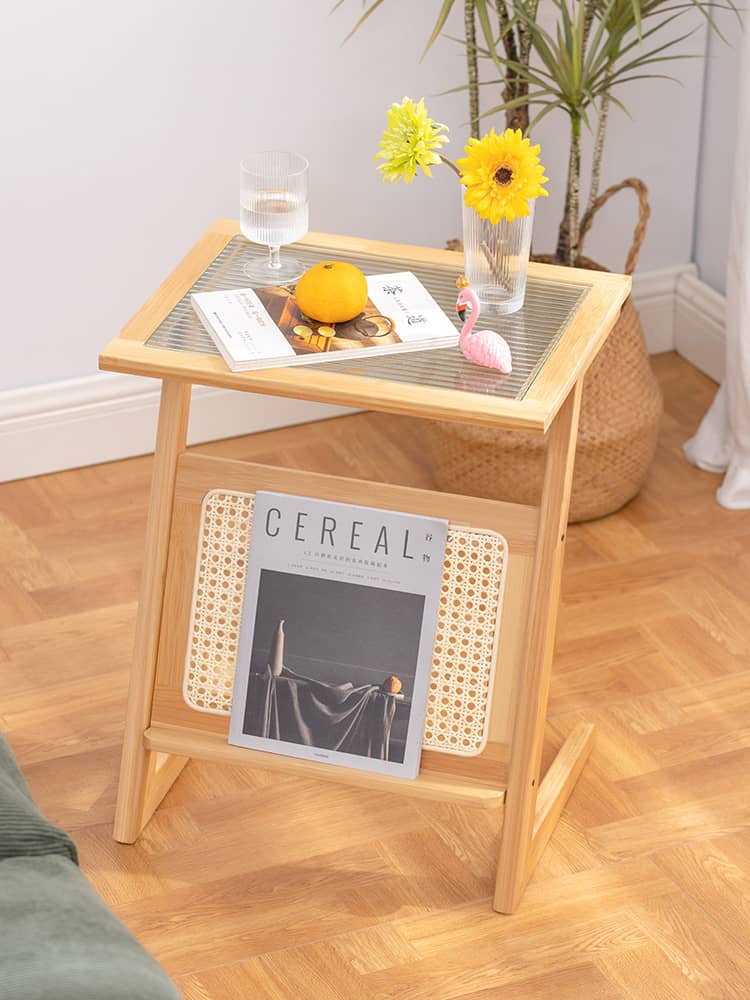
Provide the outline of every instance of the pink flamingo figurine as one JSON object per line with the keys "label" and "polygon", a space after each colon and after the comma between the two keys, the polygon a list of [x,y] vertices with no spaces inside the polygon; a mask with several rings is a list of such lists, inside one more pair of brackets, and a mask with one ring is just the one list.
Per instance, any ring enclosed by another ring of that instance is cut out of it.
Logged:
{"label": "pink flamingo figurine", "polygon": [[491,330],[481,330],[472,332],[480,314],[480,305],[478,297],[469,285],[469,281],[464,275],[456,280],[456,286],[459,290],[456,307],[460,319],[464,321],[467,306],[471,306],[471,313],[465,321],[460,335],[459,346],[462,353],[467,359],[480,365],[498,370],[504,374],[509,374],[512,370],[512,360],[509,346],[501,335]]}

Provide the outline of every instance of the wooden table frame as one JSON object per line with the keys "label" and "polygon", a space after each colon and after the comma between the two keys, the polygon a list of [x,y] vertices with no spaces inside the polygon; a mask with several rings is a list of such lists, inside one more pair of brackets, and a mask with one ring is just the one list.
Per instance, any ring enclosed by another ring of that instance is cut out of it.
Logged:
{"label": "wooden table frame", "polygon": [[[503,806],[504,812],[494,905],[499,912],[513,913],[592,747],[593,726],[580,723],[568,737],[541,781],[540,771],[548,693],[583,376],[613,325],[631,286],[629,277],[532,265],[531,273],[561,281],[589,282],[591,289],[522,401],[317,371],[311,379],[302,367],[232,374],[219,358],[144,347],[144,341],[239,229],[234,221],[216,223],[100,357],[102,369],[160,377],[162,384],[142,580],[114,832],[117,841],[133,843],[191,756],[318,776],[327,780],[488,806]],[[405,414],[546,434],[548,442],[542,495],[536,507],[374,484],[366,485],[371,504],[421,512],[441,512],[451,520],[479,521],[504,533],[510,543],[508,596],[514,613],[502,629],[497,665],[503,667],[493,693],[490,744],[480,758],[461,758],[425,751],[419,778],[412,782],[231,747],[226,742],[226,720],[195,713],[177,698],[186,642],[184,577],[185,561],[197,540],[185,537],[186,508],[211,487],[276,488],[356,501],[362,482],[185,454],[191,385],[197,383]],[[372,253],[460,271],[456,253],[312,234],[304,241],[314,246]]]}

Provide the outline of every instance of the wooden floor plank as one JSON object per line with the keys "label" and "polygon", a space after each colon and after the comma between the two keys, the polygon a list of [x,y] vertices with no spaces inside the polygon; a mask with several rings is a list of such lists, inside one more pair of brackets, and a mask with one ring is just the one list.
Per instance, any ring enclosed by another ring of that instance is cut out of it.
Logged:
{"label": "wooden floor plank", "polygon": [[750,829],[736,834],[711,840],[684,844],[654,856],[655,863],[672,878],[679,887],[721,926],[726,934],[737,941],[738,948],[748,948],[747,929],[750,924]]}
{"label": "wooden floor plank", "polygon": [[[706,1000],[700,985],[692,980],[683,968],[673,962],[658,945],[650,942],[640,948],[612,953],[598,957],[594,962],[606,981],[620,989],[623,997],[641,1000]],[[728,993],[725,1000],[731,1000]]]}
{"label": "wooden floor plank", "polygon": [[404,1000],[449,1000],[494,988],[499,996],[511,994],[514,983],[530,978],[530,973],[552,980],[559,972],[591,962],[599,954],[633,949],[647,942],[648,936],[626,909],[612,909],[605,913],[565,922],[555,921],[554,927],[542,926],[524,932],[506,933],[489,930],[473,948],[468,948],[460,933],[456,933],[449,946],[443,946],[436,958],[433,954],[420,960],[363,977],[365,995]]}
{"label": "wooden floor plank", "polygon": [[750,954],[711,920],[699,904],[682,892],[640,904],[634,908],[634,917],[639,926],[661,949],[672,964],[683,971],[683,975],[700,990],[700,995],[707,1000],[723,1000],[746,997],[750,978]]}

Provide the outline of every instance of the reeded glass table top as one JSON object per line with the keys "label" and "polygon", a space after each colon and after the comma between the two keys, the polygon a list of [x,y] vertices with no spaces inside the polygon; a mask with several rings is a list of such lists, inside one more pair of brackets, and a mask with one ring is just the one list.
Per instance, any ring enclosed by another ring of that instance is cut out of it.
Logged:
{"label": "reeded glass table top", "polygon": [[[529,277],[524,307],[508,317],[481,312],[478,328],[495,330],[503,335],[511,348],[514,369],[510,376],[480,367],[464,359],[457,347],[405,352],[373,358],[358,350],[340,352],[340,356],[324,363],[301,366],[312,380],[325,371],[427,387],[456,390],[488,396],[519,400],[523,398],[591,288],[590,284],[565,282]],[[218,356],[218,351],[192,309],[189,294],[195,292],[246,287],[248,283],[242,269],[247,258],[267,256],[264,249],[249,243],[240,235],[232,238],[145,342],[148,347]],[[409,270],[417,276],[459,329],[460,325],[455,309],[456,294],[455,279],[460,272],[460,258],[458,254],[455,272],[399,257],[375,255],[348,250],[343,253],[299,245],[281,251],[299,258],[307,267],[322,260],[346,260],[356,264],[367,274]]]}

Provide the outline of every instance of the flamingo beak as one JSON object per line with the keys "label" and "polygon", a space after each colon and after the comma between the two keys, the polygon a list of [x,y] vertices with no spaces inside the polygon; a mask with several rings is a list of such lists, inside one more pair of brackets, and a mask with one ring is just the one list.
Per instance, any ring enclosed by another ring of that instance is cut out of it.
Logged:
{"label": "flamingo beak", "polygon": [[461,322],[464,322],[467,309],[467,306],[464,304],[457,304],[456,309],[458,315]]}

